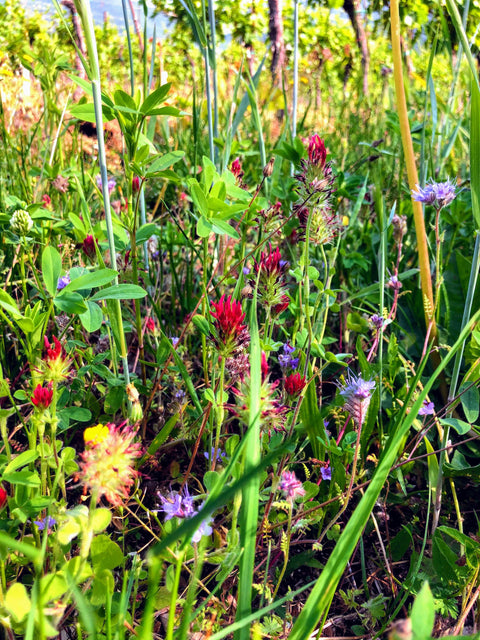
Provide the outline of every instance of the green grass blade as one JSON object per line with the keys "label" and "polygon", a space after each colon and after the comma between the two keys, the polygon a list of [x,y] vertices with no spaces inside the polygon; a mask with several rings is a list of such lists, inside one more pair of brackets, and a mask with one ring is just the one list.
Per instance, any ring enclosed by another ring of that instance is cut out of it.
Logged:
{"label": "green grass blade", "polygon": [[[242,502],[239,521],[240,525],[240,542],[243,552],[240,563],[238,595],[237,622],[251,613],[252,589],[256,543],[260,481],[258,474],[252,472],[261,461],[260,418],[261,374],[261,351],[257,319],[257,298],[255,293],[250,310],[250,332],[251,336],[250,351],[250,389],[249,428],[245,438],[246,443],[243,456],[244,466],[244,473],[249,479],[242,493]],[[236,637],[239,640],[248,640],[250,636],[249,629],[245,627],[241,629]]]}

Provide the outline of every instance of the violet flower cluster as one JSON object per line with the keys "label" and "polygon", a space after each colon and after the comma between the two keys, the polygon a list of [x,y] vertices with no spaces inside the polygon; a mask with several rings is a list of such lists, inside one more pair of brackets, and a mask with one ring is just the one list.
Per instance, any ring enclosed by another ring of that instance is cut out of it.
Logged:
{"label": "violet flower cluster", "polygon": [[438,183],[432,180],[429,182],[422,188],[418,185],[416,185],[416,190],[412,190],[412,198],[416,201],[421,202],[425,204],[432,205],[435,209],[439,210],[451,203],[456,198],[456,186],[449,178],[447,181]]}
{"label": "violet flower cluster", "polygon": [[[200,511],[194,508],[193,502],[193,498],[190,494],[187,486],[185,486],[182,492],[178,492],[170,491],[167,496],[157,493],[161,503],[158,511],[162,511],[165,515],[165,521],[173,519],[175,517],[182,519],[191,518]],[[212,534],[212,526],[211,528],[212,517],[203,520],[192,536],[192,542],[198,543],[203,536]]]}
{"label": "violet flower cluster", "polygon": [[349,372],[343,384],[339,384],[340,394],[344,399],[344,409],[349,412],[357,428],[361,428],[365,420],[372,395],[376,385],[374,381],[370,380],[365,380],[361,377]]}

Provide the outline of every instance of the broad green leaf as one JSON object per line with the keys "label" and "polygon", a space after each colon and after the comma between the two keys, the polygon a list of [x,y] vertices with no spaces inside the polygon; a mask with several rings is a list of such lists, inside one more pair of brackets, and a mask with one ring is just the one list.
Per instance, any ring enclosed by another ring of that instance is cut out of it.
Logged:
{"label": "broad green leaf", "polygon": [[87,311],[87,307],[85,302],[83,298],[78,292],[67,293],[62,292],[54,298],[54,303],[57,308],[64,312],[68,314],[82,314]]}
{"label": "broad green leaf", "polygon": [[90,333],[98,330],[101,326],[103,319],[103,314],[102,310],[97,303],[90,300],[86,300],[87,310],[83,313],[79,315],[79,317],[83,327]]}
{"label": "broad green leaf", "polygon": [[143,225],[137,230],[136,235],[135,241],[137,245],[147,241],[151,236],[161,232],[159,228],[155,223],[148,223]]}
{"label": "broad green leaf", "polygon": [[122,564],[124,560],[123,553],[119,546],[106,535],[102,534],[94,537],[91,544],[90,553],[93,568],[95,573],[98,571],[105,569],[113,569]]}
{"label": "broad green leaf", "polygon": [[452,428],[460,435],[464,435],[470,431],[471,425],[459,419],[451,418],[447,418],[445,419],[441,419],[440,422],[443,426],[447,426]]}
{"label": "broad green leaf", "polygon": [[148,170],[145,175],[146,177],[150,177],[161,171],[168,169],[184,157],[184,152],[177,150],[178,151],[173,151],[156,158],[148,168]]}
{"label": "broad green leaf", "polygon": [[62,291],[62,295],[67,293],[84,289],[90,289],[94,287],[99,287],[109,283],[114,279],[117,274],[117,270],[105,268],[106,269],[100,269],[96,271],[90,272],[71,280],[71,281]]}
{"label": "broad green leaf", "polygon": [[42,275],[47,291],[51,296],[55,296],[57,289],[58,278],[60,277],[62,269],[62,263],[60,254],[53,246],[49,245],[43,250],[42,257]]}
{"label": "broad green leaf", "polygon": [[140,107],[140,112],[146,115],[150,115],[150,111],[159,105],[167,96],[171,86],[171,83],[167,83],[162,85],[151,93],[147,97],[144,101]]}
{"label": "broad green leaf", "polygon": [[229,224],[223,220],[219,220],[218,218],[212,218],[211,221],[212,226],[212,230],[216,233],[220,234],[224,234],[235,239],[241,238],[237,231]]}
{"label": "broad green leaf", "polygon": [[143,288],[137,285],[129,284],[121,284],[108,287],[99,291],[89,299],[92,301],[105,300],[127,300],[140,299],[145,297],[147,293]]}
{"label": "broad green leaf", "polygon": [[4,606],[13,619],[18,623],[24,620],[30,611],[31,603],[25,586],[20,582],[15,582],[8,590],[5,596]]}
{"label": "broad green leaf", "polygon": [[459,392],[463,410],[468,421],[471,424],[475,423],[479,416],[479,392],[478,388],[470,383],[461,385]]}
{"label": "broad green leaf", "polygon": [[208,219],[201,215],[197,221],[196,228],[197,235],[202,238],[206,238],[211,234],[213,229],[212,225]]}
{"label": "broad green leaf", "polygon": [[4,473],[9,473],[29,464],[37,459],[39,454],[34,450],[27,450],[14,457],[8,465],[4,468]]}
{"label": "broad green leaf", "polygon": [[13,485],[17,485],[29,487],[34,488],[40,486],[40,480],[39,476],[36,472],[26,471],[14,471],[7,473],[3,473],[3,479]]}
{"label": "broad green leaf", "polygon": [[105,508],[98,508],[93,511],[92,517],[92,528],[95,533],[99,533],[105,530],[109,525],[111,521],[112,517],[112,513],[109,509]]}
{"label": "broad green leaf", "polygon": [[193,201],[200,214],[209,219],[209,210],[207,200],[203,191],[196,179],[193,178],[188,180],[189,191]]}
{"label": "broad green leaf", "polygon": [[412,622],[413,640],[426,640],[430,638],[433,630],[435,615],[434,600],[428,582],[425,581],[413,604],[410,617]]}

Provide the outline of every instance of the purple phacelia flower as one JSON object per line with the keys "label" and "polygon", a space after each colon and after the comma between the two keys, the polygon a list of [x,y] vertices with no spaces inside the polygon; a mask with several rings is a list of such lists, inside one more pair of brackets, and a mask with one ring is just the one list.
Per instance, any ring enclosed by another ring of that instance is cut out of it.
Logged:
{"label": "purple phacelia flower", "polygon": [[323,480],[326,481],[330,481],[332,477],[332,471],[330,466],[325,466],[327,467],[321,467],[320,470],[321,475]]}
{"label": "purple phacelia flower", "polygon": [[287,500],[293,502],[295,498],[304,496],[306,492],[303,486],[302,482],[297,479],[294,472],[283,471],[281,480],[280,485],[280,490],[284,492]]}
{"label": "purple phacelia flower", "polygon": [[66,287],[71,282],[69,274],[68,273],[63,276],[59,277],[57,283],[57,290],[60,291]]}
{"label": "purple phacelia flower", "polygon": [[170,339],[172,343],[172,344],[175,348],[179,342],[179,337],[171,336]]}
{"label": "purple phacelia flower", "polygon": [[417,414],[421,416],[432,415],[434,414],[434,404],[433,402],[429,402],[425,399],[422,406],[419,410]]}
{"label": "purple phacelia flower", "polygon": [[358,428],[362,427],[365,420],[373,391],[376,385],[374,381],[366,381],[361,377],[349,372],[348,376],[343,384],[338,384],[340,390],[340,394],[344,399],[344,408],[350,413],[355,424]]}
{"label": "purple phacelia flower", "polygon": [[170,491],[167,497],[157,493],[157,494],[161,502],[161,505],[158,511],[163,511],[165,515],[165,520],[171,520],[173,517],[184,518],[190,517],[196,513],[193,507],[193,499],[190,495],[187,487],[185,486],[182,493]]}
{"label": "purple phacelia flower", "polygon": [[432,180],[422,188],[418,185],[416,185],[416,190],[412,190],[412,198],[416,201],[433,206],[438,210],[450,204],[456,198],[456,185],[449,179],[445,182],[437,183]]}
{"label": "purple phacelia flower", "polygon": [[299,363],[299,357],[291,357],[295,350],[295,347],[292,347],[288,342],[283,345],[283,354],[278,355],[278,360],[279,364],[282,369],[296,369]]}
{"label": "purple phacelia flower", "polygon": [[[200,541],[203,536],[207,536],[211,535],[213,530],[211,525],[212,523],[212,519],[213,518],[209,517],[203,520],[191,538],[192,542],[197,543]],[[199,512],[197,511],[192,515],[195,515]]]}

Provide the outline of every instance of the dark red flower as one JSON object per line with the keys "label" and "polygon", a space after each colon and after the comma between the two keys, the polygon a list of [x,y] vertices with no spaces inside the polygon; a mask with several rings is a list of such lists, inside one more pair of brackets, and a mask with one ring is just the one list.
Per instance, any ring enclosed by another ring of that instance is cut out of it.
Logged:
{"label": "dark red flower", "polygon": [[51,199],[49,195],[48,194],[44,194],[42,197],[42,200],[44,204],[44,208],[49,208],[51,204]]}
{"label": "dark red flower", "polygon": [[155,322],[153,318],[152,317],[148,317],[145,324],[145,330],[149,332],[154,332],[156,328]]}
{"label": "dark red flower", "polygon": [[290,375],[285,379],[284,386],[286,392],[289,396],[294,397],[299,395],[306,385],[306,379],[298,373],[295,373]]}
{"label": "dark red flower", "polygon": [[262,380],[264,380],[268,376],[269,370],[268,362],[266,356],[265,352],[262,351],[261,362],[261,366]]}
{"label": "dark red flower", "polygon": [[308,150],[308,154],[310,163],[318,167],[323,168],[325,164],[326,158],[327,153],[325,148],[324,141],[320,138],[318,134],[313,134],[309,141]]}
{"label": "dark red flower", "polygon": [[246,327],[242,323],[245,318],[245,314],[242,310],[241,303],[233,299],[229,295],[226,299],[223,294],[218,303],[211,303],[215,310],[210,313],[215,319],[214,325],[220,337],[229,338],[241,332]]}
{"label": "dark red flower", "polygon": [[91,234],[87,235],[82,244],[82,249],[88,258],[93,259],[96,254],[96,240]]}
{"label": "dark red flower", "polygon": [[221,354],[225,356],[229,356],[237,348],[248,342],[249,337],[244,322],[245,314],[242,310],[241,303],[233,299],[229,295],[226,299],[223,294],[218,303],[212,303],[213,308],[210,312],[215,320],[213,323],[216,331],[215,343]]}
{"label": "dark red flower", "polygon": [[32,402],[38,409],[43,410],[47,409],[50,405],[53,397],[53,391],[50,386],[42,387],[42,385],[38,384],[34,391],[33,395],[31,397]]}
{"label": "dark red flower", "polygon": [[2,509],[5,505],[7,501],[8,495],[4,488],[1,485],[0,487],[0,509]]}
{"label": "dark red flower", "polygon": [[138,176],[134,176],[132,182],[132,189],[134,193],[138,192],[140,189],[140,184],[141,186],[140,180]]}
{"label": "dark red flower", "polygon": [[270,245],[270,251],[268,254],[263,252],[261,253],[260,262],[255,264],[256,272],[261,269],[265,271],[267,275],[271,275],[282,276],[288,264],[287,260],[283,260],[278,246],[273,252]]}
{"label": "dark red flower", "polygon": [[272,311],[274,315],[278,315],[288,308],[290,301],[288,295],[284,294],[280,303],[277,304],[272,307]]}
{"label": "dark red flower", "polygon": [[242,171],[242,167],[239,159],[238,157],[232,162],[231,169],[231,170],[234,175],[237,179],[241,179],[245,173]]}
{"label": "dark red flower", "polygon": [[43,360],[50,361],[55,361],[62,357],[62,348],[61,344],[57,338],[53,335],[53,344],[49,343],[47,336],[44,337],[44,342],[46,350],[46,354]]}

